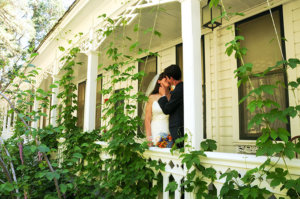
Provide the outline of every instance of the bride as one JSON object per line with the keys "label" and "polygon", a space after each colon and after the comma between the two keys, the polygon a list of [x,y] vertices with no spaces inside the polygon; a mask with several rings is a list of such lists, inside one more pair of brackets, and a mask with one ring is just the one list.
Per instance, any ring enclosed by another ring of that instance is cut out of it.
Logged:
{"label": "bride", "polygon": [[[146,103],[145,119],[145,123],[146,135],[147,139],[149,142],[148,146],[158,146],[162,148],[171,148],[172,146],[172,139],[169,132],[169,116],[164,114],[159,104],[158,103],[158,99],[163,96],[162,95],[162,86],[163,84],[166,88],[170,86],[168,82],[164,81],[165,75],[164,73],[159,74],[161,75],[156,75],[150,84],[147,90],[151,89],[152,91],[150,95],[149,94],[149,90],[148,93],[146,92],[147,97],[149,95],[147,104]],[[153,85],[155,84],[153,91],[152,88],[151,84]]]}

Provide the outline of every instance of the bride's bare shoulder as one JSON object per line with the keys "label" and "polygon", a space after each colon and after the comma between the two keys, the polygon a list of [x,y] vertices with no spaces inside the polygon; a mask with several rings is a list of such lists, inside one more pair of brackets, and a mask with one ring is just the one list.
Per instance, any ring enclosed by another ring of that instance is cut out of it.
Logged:
{"label": "bride's bare shoulder", "polygon": [[151,94],[148,98],[148,102],[152,102],[151,103],[156,100],[157,100],[158,96],[159,95],[154,94],[152,96]]}

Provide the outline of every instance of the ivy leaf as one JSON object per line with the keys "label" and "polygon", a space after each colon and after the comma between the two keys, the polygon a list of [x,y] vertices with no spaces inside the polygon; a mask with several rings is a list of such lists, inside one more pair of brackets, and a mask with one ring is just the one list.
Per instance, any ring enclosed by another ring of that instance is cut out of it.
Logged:
{"label": "ivy leaf", "polygon": [[293,88],[297,88],[299,85],[299,83],[294,81],[292,81],[287,84]]}
{"label": "ivy leaf", "polygon": [[147,29],[144,31],[144,34],[148,34],[146,33],[151,32],[153,31],[153,28],[151,27]]}
{"label": "ivy leaf", "polygon": [[282,128],[278,128],[278,135],[280,139],[286,143],[287,143],[289,138],[290,134],[286,129]]}
{"label": "ivy leaf", "polygon": [[207,168],[202,172],[204,176],[208,178],[213,180],[216,179],[216,170],[214,168],[210,167],[208,168]]}
{"label": "ivy leaf", "polygon": [[59,48],[59,50],[63,52],[64,50],[65,52],[65,48],[61,46],[57,47]]}
{"label": "ivy leaf", "polygon": [[73,157],[81,159],[79,158],[83,158],[83,155],[80,153],[75,153],[74,152]]}
{"label": "ivy leaf", "polygon": [[298,64],[300,64],[300,60],[298,59],[289,59],[288,61],[288,65],[293,69],[297,67]]}
{"label": "ivy leaf", "polygon": [[178,185],[175,181],[171,182],[170,182],[167,186],[165,190],[166,192],[169,191],[173,192],[177,189]]}
{"label": "ivy leaf", "polygon": [[129,49],[131,50],[129,51],[131,51],[139,45],[139,42],[135,42],[135,43],[131,45]]}
{"label": "ivy leaf", "polygon": [[140,25],[136,24],[134,26],[134,32],[137,32],[139,30],[139,26]]}
{"label": "ivy leaf", "polygon": [[5,183],[1,185],[0,186],[0,190],[4,190],[5,191],[10,192],[14,190],[14,188],[13,184],[12,184],[8,182]]}
{"label": "ivy leaf", "polygon": [[289,159],[293,159],[295,156],[294,145],[295,144],[291,142],[287,142],[286,145],[286,147],[284,149],[284,155],[288,157]]}
{"label": "ivy leaf", "polygon": [[67,185],[63,184],[58,185],[60,186],[60,189],[62,193],[65,193],[67,190]]}
{"label": "ivy leaf", "polygon": [[52,84],[48,87],[53,88],[57,88],[59,87],[55,84]]}
{"label": "ivy leaf", "polygon": [[50,151],[50,150],[46,145],[42,144],[38,146],[38,151],[43,152],[41,153],[46,153]]}
{"label": "ivy leaf", "polygon": [[219,0],[211,0],[209,4],[209,6],[211,9],[214,5],[215,7],[219,4]]}
{"label": "ivy leaf", "polygon": [[277,131],[276,131],[272,129],[271,130],[270,136],[271,136],[273,140],[276,140],[278,136]]}
{"label": "ivy leaf", "polygon": [[251,190],[250,188],[246,188],[241,191],[241,196],[242,194],[243,198],[248,198],[249,194],[250,196],[250,192],[251,192],[255,189]]}
{"label": "ivy leaf", "polygon": [[32,58],[38,55],[38,53],[32,53],[30,56],[30,58]]}
{"label": "ivy leaf", "polygon": [[259,87],[263,90],[262,91],[271,95],[275,94],[274,93],[274,89],[278,87],[274,85],[262,85]]}
{"label": "ivy leaf", "polygon": [[205,151],[212,151],[217,149],[216,141],[215,140],[207,139],[206,140],[201,142],[201,144],[200,144],[202,149]]}
{"label": "ivy leaf", "polygon": [[234,47],[231,45],[227,47],[225,53],[229,56],[231,56],[232,52],[233,54]]}
{"label": "ivy leaf", "polygon": [[60,178],[60,175],[56,172],[47,172],[46,174],[46,178],[51,181],[52,180],[55,178],[58,179]]}
{"label": "ivy leaf", "polygon": [[30,149],[33,154],[37,149],[37,147],[33,145],[32,146],[31,144]]}
{"label": "ivy leaf", "polygon": [[154,31],[154,35],[155,35],[159,37],[161,37],[161,33],[156,30]]}

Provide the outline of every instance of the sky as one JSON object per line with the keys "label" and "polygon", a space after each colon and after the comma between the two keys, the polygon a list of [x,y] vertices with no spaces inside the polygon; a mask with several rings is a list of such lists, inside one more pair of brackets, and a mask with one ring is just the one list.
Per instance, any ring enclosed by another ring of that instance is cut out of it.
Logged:
{"label": "sky", "polygon": [[69,6],[76,0],[60,0],[62,1],[64,6],[66,9],[70,7]]}

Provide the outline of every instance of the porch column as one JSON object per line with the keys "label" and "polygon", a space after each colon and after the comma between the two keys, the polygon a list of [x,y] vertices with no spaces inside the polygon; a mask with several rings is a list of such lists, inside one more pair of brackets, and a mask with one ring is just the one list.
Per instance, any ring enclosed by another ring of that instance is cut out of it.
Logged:
{"label": "porch column", "polygon": [[201,39],[200,4],[200,0],[182,0],[181,3],[182,39],[183,43],[183,53],[184,87],[184,119],[185,133],[188,133],[189,137],[189,142],[194,149],[199,149],[201,140],[203,140],[203,119],[202,84],[201,55]]}
{"label": "porch column", "polygon": [[[53,84],[54,84],[58,86],[54,88],[52,88],[52,95],[51,102],[51,106],[57,105],[58,104],[58,100],[57,96],[59,92],[59,88],[57,83],[55,82],[59,80],[57,76],[53,75]],[[54,127],[58,126],[57,125],[57,107],[56,107],[52,109],[51,112],[50,124]]]}
{"label": "porch column", "polygon": [[95,128],[96,107],[96,94],[97,82],[98,62],[98,53],[94,51],[90,51],[87,53],[88,57],[87,73],[86,88],[85,96],[84,117],[84,131],[85,131],[89,132],[94,130]]}

